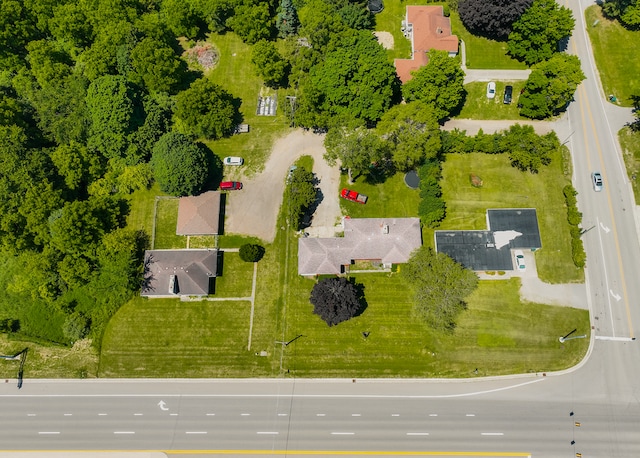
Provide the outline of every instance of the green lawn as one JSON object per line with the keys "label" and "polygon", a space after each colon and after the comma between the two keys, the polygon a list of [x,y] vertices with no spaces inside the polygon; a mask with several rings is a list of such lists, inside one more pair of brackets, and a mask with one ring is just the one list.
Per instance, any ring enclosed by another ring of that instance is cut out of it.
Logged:
{"label": "green lawn", "polygon": [[[584,278],[583,271],[574,267],[571,261],[570,238],[562,189],[570,181],[563,175],[563,162],[560,151],[552,157],[552,163],[537,174],[524,173],[510,166],[507,156],[478,153],[470,154],[448,154],[443,167],[443,179],[441,183],[446,204],[446,218],[438,229],[464,229],[475,230],[486,229],[486,209],[491,208],[536,208],[542,241],[542,249],[536,252],[536,261],[539,277],[544,281],[551,283],[582,282]],[[480,189],[471,186],[469,177],[472,172],[483,180],[483,185]]]}
{"label": "green lawn", "polygon": [[[493,100],[486,97],[487,82],[475,82],[467,84],[464,86],[467,93],[463,107],[460,112],[456,117],[465,119],[512,120],[528,119],[519,115],[519,110],[517,106],[517,102],[521,89],[525,86],[525,81],[496,81],[496,96]],[[503,104],[504,89],[506,85],[513,85],[513,99],[511,104]]]}
{"label": "green lawn", "polygon": [[526,65],[514,59],[507,55],[507,46],[506,42],[500,42],[472,35],[463,25],[457,13],[452,11],[451,16],[452,32],[465,42],[466,52],[466,67],[474,69],[527,69]]}
{"label": "green lawn", "polygon": [[[230,180],[240,178],[240,174],[251,175],[261,170],[270,152],[274,139],[284,131],[288,129],[289,121],[284,115],[283,104],[288,103],[285,95],[293,95],[284,90],[277,91],[263,87],[262,80],[255,75],[250,59],[251,47],[243,42],[232,31],[222,35],[212,34],[209,39],[216,47],[221,55],[218,65],[206,75],[235,96],[242,99],[240,110],[246,123],[250,125],[250,132],[236,135],[214,141],[205,142],[215,154],[222,158],[226,156],[242,156],[245,160],[245,165],[241,167],[226,167],[225,172]],[[258,95],[269,96],[278,96],[278,108],[276,117],[256,115]]]}
{"label": "green lawn", "polygon": [[416,217],[420,200],[418,190],[409,189],[404,182],[404,174],[398,173],[389,178],[382,184],[370,181],[361,176],[356,179],[354,184],[348,184],[348,178],[346,174],[341,175],[341,188],[349,188],[370,197],[365,205],[341,199],[340,203],[343,214],[354,218],[369,217]]}
{"label": "green lawn", "polygon": [[176,234],[177,215],[179,202],[179,198],[158,198],[156,201],[156,222],[154,244],[153,249],[182,249],[186,248],[187,237]]}
{"label": "green lawn", "polygon": [[640,132],[633,132],[628,126],[619,131],[618,136],[623,152],[623,154],[628,176],[632,184],[636,205],[640,200]]}
{"label": "green lawn", "polygon": [[249,263],[241,260],[239,256],[238,252],[224,251],[223,249],[222,262],[219,266],[219,271],[215,283],[215,298],[236,297],[250,297],[251,291],[253,272],[253,263]]}
{"label": "green lawn", "polygon": [[603,17],[600,6],[595,5],[588,8],[585,13],[587,28],[592,46],[594,55],[599,72],[605,94],[612,94],[616,96],[620,105],[628,107],[632,106],[631,96],[640,94],[640,49],[640,31],[630,31],[624,28],[616,21],[611,21]]}

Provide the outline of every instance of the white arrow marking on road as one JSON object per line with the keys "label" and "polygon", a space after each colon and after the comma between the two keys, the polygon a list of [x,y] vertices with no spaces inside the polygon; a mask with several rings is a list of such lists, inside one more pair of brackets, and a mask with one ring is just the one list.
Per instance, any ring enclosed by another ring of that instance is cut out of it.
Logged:
{"label": "white arrow marking on road", "polygon": [[600,221],[600,225],[603,230],[607,233],[611,232],[610,231],[610,229],[608,227],[604,226],[605,225],[601,222]]}
{"label": "white arrow marking on road", "polygon": [[610,289],[610,294],[617,300],[615,301],[620,301],[621,297],[620,295],[616,294]]}
{"label": "white arrow marking on road", "polygon": [[158,405],[162,411],[168,411],[169,409],[170,408],[166,407],[166,403],[162,400],[158,403]]}

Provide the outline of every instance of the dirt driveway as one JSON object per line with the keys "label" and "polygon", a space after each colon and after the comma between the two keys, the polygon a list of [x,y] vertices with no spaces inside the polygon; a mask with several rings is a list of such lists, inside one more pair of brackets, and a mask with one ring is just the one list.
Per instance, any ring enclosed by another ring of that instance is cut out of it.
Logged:
{"label": "dirt driveway", "polygon": [[243,190],[229,193],[226,208],[225,232],[258,237],[268,243],[274,240],[276,233],[276,221],[282,202],[286,176],[290,166],[301,156],[308,155],[314,158],[314,172],[319,182],[322,199],[314,214],[311,230],[322,231],[326,227],[333,227],[341,214],[338,200],[339,168],[328,166],[323,157],[325,150],[323,144],[324,136],[297,128],[275,142],[270,156],[262,172],[250,179],[243,179]]}

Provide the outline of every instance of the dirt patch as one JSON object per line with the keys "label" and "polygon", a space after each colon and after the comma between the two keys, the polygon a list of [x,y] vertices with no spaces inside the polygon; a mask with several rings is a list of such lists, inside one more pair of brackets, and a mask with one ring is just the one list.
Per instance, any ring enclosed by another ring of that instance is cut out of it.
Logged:
{"label": "dirt patch", "polygon": [[393,35],[389,32],[381,31],[376,31],[372,33],[376,36],[378,41],[385,49],[392,50],[394,49],[394,39]]}

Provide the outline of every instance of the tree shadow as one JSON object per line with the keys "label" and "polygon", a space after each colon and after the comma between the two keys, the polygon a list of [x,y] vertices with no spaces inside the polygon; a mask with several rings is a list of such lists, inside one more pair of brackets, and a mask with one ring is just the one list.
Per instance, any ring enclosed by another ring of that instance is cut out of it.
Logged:
{"label": "tree shadow", "polygon": [[360,316],[368,307],[368,303],[365,297],[365,285],[361,283],[356,283],[354,278],[349,278],[349,282],[353,285],[357,293],[358,300],[360,304],[360,306],[353,316],[354,317]]}

